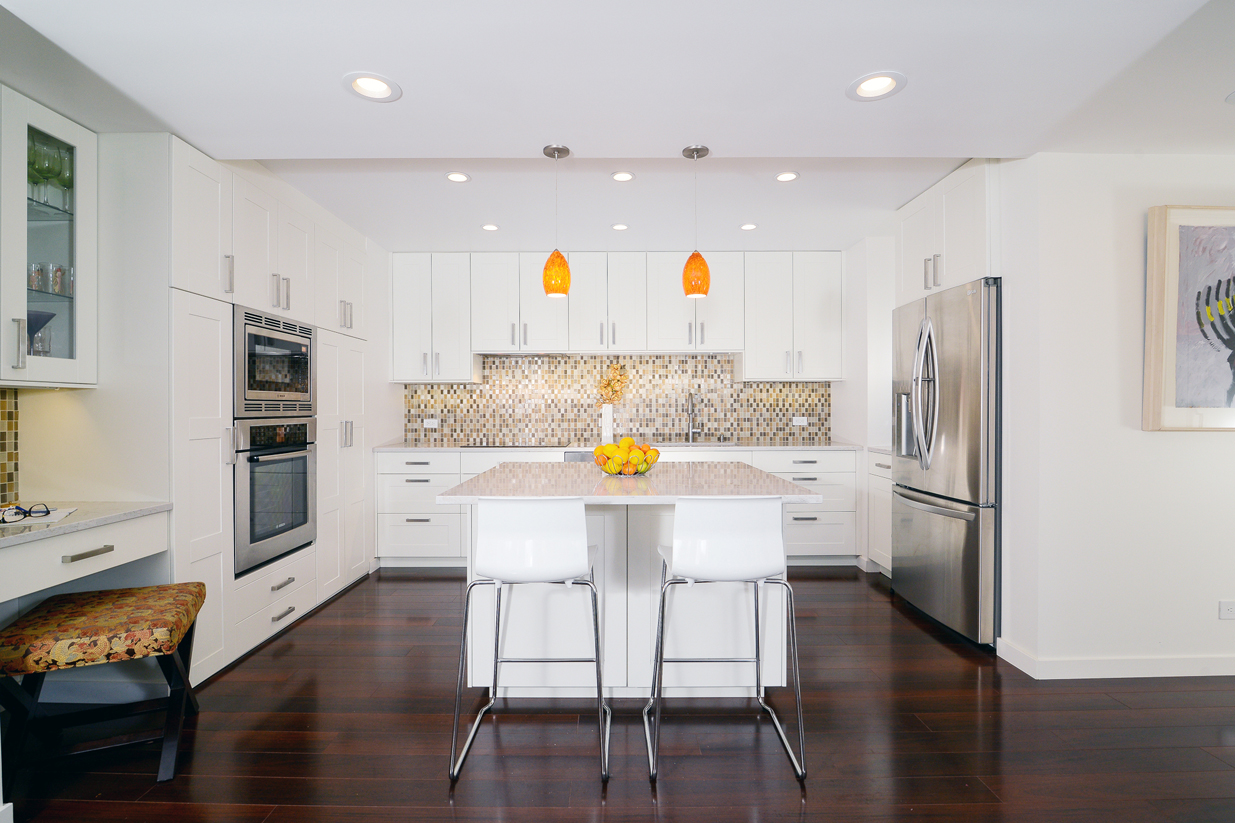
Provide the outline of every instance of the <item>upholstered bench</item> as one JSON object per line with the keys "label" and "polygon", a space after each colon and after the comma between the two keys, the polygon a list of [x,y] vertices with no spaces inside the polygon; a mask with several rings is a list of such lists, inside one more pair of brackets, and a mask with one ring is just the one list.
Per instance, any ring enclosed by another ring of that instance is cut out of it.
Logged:
{"label": "upholstered bench", "polygon": [[[3,743],[4,792],[8,799],[13,775],[20,763],[26,737],[32,725],[73,726],[166,709],[158,781],[170,780],[175,774],[177,752],[185,710],[198,711],[188,676],[195,619],[207,595],[204,583],[179,583],[135,588],[54,595],[0,631],[0,703],[11,715]],[[38,702],[46,673],[54,670],[133,660],[148,657],[156,658],[170,689],[169,698],[51,715]],[[23,676],[19,686],[13,678]]]}

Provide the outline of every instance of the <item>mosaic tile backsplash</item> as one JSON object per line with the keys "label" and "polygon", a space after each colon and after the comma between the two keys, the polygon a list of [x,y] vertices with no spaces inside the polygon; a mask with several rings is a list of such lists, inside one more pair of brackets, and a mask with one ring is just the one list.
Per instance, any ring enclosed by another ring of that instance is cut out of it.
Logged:
{"label": "mosaic tile backsplash", "polygon": [[18,501],[18,392],[14,389],[0,389],[0,505],[6,505]]}
{"label": "mosaic tile backsplash", "polygon": [[[669,442],[685,440],[688,394],[696,394],[696,425],[704,431],[697,439],[720,441],[757,441],[764,445],[827,445],[830,435],[830,392],[828,383],[788,382],[733,382],[735,359],[733,354],[703,354],[695,355],[553,355],[484,357],[481,384],[407,384],[405,434],[409,446],[551,446],[600,443],[601,411],[597,406],[597,383],[613,362],[625,367],[630,380],[622,400],[613,406],[616,437],[629,435],[641,441]],[[423,419],[438,418],[438,429],[424,429]],[[792,426],[794,416],[808,418],[807,426]]]}

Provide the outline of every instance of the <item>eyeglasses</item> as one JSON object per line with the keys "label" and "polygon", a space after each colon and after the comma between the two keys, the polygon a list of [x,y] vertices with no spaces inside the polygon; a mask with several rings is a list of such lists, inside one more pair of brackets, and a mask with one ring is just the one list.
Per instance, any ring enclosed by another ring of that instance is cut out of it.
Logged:
{"label": "eyeglasses", "polygon": [[28,517],[33,518],[45,517],[49,515],[51,510],[46,503],[38,503],[25,508],[16,504],[0,511],[0,523],[13,523],[18,522]]}

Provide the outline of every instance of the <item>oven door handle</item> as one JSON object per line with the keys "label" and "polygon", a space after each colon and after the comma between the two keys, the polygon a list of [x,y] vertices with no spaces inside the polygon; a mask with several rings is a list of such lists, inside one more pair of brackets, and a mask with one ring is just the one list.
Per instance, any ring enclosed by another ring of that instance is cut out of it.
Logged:
{"label": "oven door handle", "polygon": [[288,452],[282,452],[274,454],[264,455],[252,455],[248,457],[249,462],[261,462],[298,457],[305,456],[309,456],[310,452],[307,450],[302,451]]}

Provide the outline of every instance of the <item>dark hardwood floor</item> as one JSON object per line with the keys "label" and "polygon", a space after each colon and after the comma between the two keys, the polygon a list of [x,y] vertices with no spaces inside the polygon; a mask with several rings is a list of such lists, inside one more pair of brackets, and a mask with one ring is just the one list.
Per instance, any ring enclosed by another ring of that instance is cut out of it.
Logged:
{"label": "dark hardwood floor", "polygon": [[[279,823],[298,821],[709,821],[1081,821],[1086,822],[1235,821],[1235,677],[1038,682],[936,627],[892,598],[882,577],[840,568],[794,572],[804,676],[809,778],[801,789],[771,729],[744,701],[675,701],[667,708],[659,783],[648,784],[638,701],[617,701],[612,742],[612,779],[606,788],[598,780],[595,719],[587,702],[516,702],[484,728],[453,792],[446,775],[463,587],[461,579],[384,574],[367,579],[200,690],[202,713],[188,724],[177,779],[156,785],[157,744],[144,744],[56,760],[22,772],[14,785],[18,821],[223,821]],[[783,718],[793,719],[792,691],[778,688],[771,695]],[[473,711],[483,692],[472,690],[468,708]]]}

